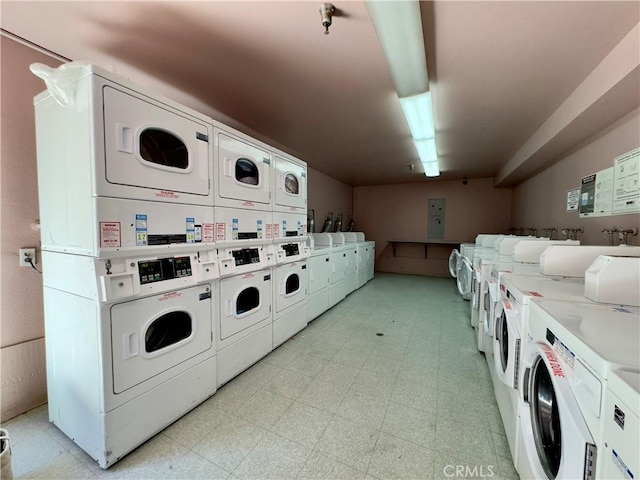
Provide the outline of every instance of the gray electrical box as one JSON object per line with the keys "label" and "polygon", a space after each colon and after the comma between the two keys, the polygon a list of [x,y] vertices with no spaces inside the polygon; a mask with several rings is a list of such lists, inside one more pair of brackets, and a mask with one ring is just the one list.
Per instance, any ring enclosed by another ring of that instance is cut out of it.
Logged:
{"label": "gray electrical box", "polygon": [[428,200],[428,239],[444,239],[445,223],[445,198],[432,198]]}

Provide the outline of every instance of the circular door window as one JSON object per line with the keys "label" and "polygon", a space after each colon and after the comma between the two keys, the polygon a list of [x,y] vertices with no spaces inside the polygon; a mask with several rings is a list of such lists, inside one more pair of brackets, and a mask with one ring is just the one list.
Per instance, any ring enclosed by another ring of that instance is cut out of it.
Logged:
{"label": "circular door window", "polygon": [[299,183],[297,177],[291,173],[286,173],[284,181],[285,191],[290,194],[295,195],[299,195]]}
{"label": "circular door window", "polygon": [[167,167],[181,169],[187,169],[189,166],[189,161],[188,150],[186,144],[176,136],[164,130],[155,128],[147,128],[140,133],[139,140],[139,149],[141,157],[148,162]]}
{"label": "circular door window", "polygon": [[561,459],[562,443],[559,411],[553,384],[548,370],[542,358],[538,357],[532,369],[532,382],[530,407],[534,438],[539,459],[548,479],[555,479],[559,470]]}
{"label": "circular door window", "polygon": [[508,325],[505,312],[503,311],[498,322],[496,333],[498,336],[500,348],[499,350],[502,369],[503,374],[506,371],[509,354],[509,342]]}
{"label": "circular door window", "polygon": [[236,315],[242,315],[247,313],[253,310],[258,308],[260,303],[260,294],[259,290],[255,287],[248,287],[240,292],[236,300]]}
{"label": "circular door window", "polygon": [[156,352],[171,346],[191,336],[193,329],[192,317],[186,311],[172,311],[161,316],[150,323],[145,333],[145,351],[148,353]]}
{"label": "circular door window", "polygon": [[238,182],[250,185],[258,186],[259,182],[259,170],[254,162],[246,158],[240,158],[236,161],[235,168],[235,177]]}

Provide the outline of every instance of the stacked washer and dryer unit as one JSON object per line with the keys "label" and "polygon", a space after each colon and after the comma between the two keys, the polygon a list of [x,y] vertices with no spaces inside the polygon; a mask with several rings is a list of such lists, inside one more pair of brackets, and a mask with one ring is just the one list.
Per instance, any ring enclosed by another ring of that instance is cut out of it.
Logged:
{"label": "stacked washer and dryer unit", "polygon": [[168,99],[159,96],[98,67],[87,65],[65,86],[70,101],[64,105],[57,102],[49,89],[35,98],[42,247],[49,410],[49,418],[105,469],[215,393],[218,388],[260,359],[307,325],[307,164]]}
{"label": "stacked washer and dryer unit", "polygon": [[96,67],[86,66],[73,82],[66,106],[58,103],[48,90],[35,97],[43,274],[49,418],[104,468],[110,465],[216,392],[216,349],[215,336],[218,266],[213,234],[213,129],[209,118],[168,100],[147,94],[137,86]]}

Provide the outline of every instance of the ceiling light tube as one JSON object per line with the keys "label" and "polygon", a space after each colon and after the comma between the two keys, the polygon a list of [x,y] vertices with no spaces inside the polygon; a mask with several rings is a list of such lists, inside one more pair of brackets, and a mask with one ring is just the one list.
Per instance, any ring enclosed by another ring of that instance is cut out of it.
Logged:
{"label": "ceiling light tube", "polygon": [[434,138],[428,139],[414,141],[421,163],[436,162],[438,158],[437,155],[436,143]]}
{"label": "ceiling light tube", "polygon": [[411,134],[414,140],[430,139],[435,137],[435,130],[433,118],[432,101],[430,92],[426,92],[421,94],[408,97],[400,98],[401,105],[410,128]]}
{"label": "ceiling light tube", "polygon": [[422,163],[424,171],[426,177],[436,177],[440,175],[439,166],[437,160],[436,162],[432,162]]}

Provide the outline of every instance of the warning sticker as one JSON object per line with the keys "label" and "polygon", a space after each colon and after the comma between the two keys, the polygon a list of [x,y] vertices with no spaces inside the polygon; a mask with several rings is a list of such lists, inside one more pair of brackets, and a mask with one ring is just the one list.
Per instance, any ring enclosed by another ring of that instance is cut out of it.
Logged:
{"label": "warning sticker", "polygon": [[279,231],[280,225],[279,223],[275,223],[272,227],[272,232],[273,238],[279,238]]}
{"label": "warning sticker", "polygon": [[186,220],[186,235],[187,243],[193,243],[196,241],[195,222],[195,218],[193,217],[187,217]]}
{"label": "warning sticker", "polygon": [[542,345],[543,352],[547,358],[552,371],[553,375],[559,377],[565,377],[562,367],[557,358],[554,352],[554,350],[546,345]]}
{"label": "warning sticker", "polygon": [[100,222],[100,248],[117,248],[121,247],[121,222]]}
{"label": "warning sticker", "polygon": [[526,295],[536,297],[543,297],[543,295],[538,292],[533,291],[530,291],[526,292]]}
{"label": "warning sticker", "polygon": [[214,240],[214,225],[210,223],[206,223],[202,224],[202,241],[205,243],[212,243]]}
{"label": "warning sticker", "polygon": [[269,239],[273,238],[272,229],[272,224],[266,224],[266,238]]}
{"label": "warning sticker", "polygon": [[260,239],[264,238],[263,237],[263,225],[262,220],[257,220],[257,237]]}
{"label": "warning sticker", "polygon": [[224,241],[225,239],[225,231],[226,233],[225,223],[217,223],[215,224],[216,236],[216,241]]}

